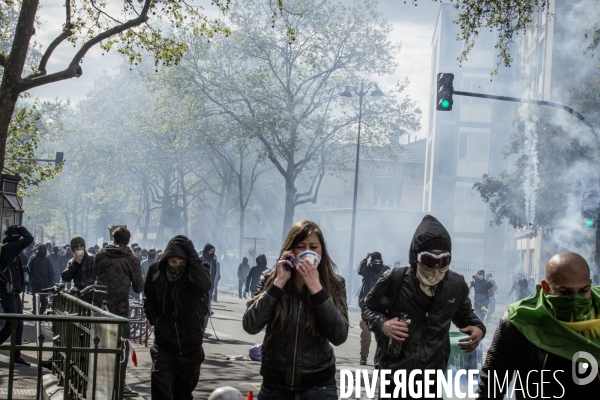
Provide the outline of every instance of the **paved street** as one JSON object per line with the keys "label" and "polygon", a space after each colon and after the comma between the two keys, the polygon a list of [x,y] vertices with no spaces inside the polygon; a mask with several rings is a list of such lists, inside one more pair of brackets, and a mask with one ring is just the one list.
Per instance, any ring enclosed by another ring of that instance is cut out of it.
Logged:
{"label": "paved street", "polygon": [[[259,372],[261,363],[249,361],[231,361],[226,359],[227,355],[247,355],[249,349],[256,344],[262,342],[263,333],[252,336],[243,331],[241,322],[245,307],[246,299],[239,299],[233,288],[223,287],[219,292],[219,301],[213,304],[214,315],[207,331],[209,336],[204,345],[206,360],[202,365],[200,382],[194,393],[196,399],[206,399],[215,388],[223,386],[232,386],[237,388],[245,395],[252,390],[256,396],[260,388],[261,378]],[[350,317],[351,325],[348,340],[342,345],[335,348],[338,370],[343,369],[355,370],[361,368],[359,364],[359,314],[356,307],[351,307]],[[138,364],[137,368],[130,362],[127,374],[127,383],[141,395],[138,399],[150,399],[150,371],[151,365],[149,351],[144,345],[135,344]],[[15,388],[19,389],[23,399],[33,399],[35,384],[35,369],[31,367],[15,366],[18,378],[15,382]],[[0,388],[7,388],[8,353],[0,351]],[[24,337],[33,341],[35,337],[35,326],[26,325]],[[484,350],[494,334],[492,327],[484,340]],[[372,359],[376,344],[373,338],[368,368],[372,368]],[[496,315],[501,315],[507,307],[502,305],[497,307]],[[34,365],[33,352],[23,356]],[[43,331],[49,339],[51,337],[49,327],[44,327]],[[30,307],[30,303],[26,303],[26,310]],[[62,394],[57,392],[53,399]],[[0,398],[5,398],[0,391]]]}

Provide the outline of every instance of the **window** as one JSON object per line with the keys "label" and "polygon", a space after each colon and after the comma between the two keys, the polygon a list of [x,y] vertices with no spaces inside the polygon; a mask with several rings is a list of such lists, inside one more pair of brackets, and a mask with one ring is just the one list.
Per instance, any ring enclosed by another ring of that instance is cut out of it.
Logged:
{"label": "window", "polygon": [[336,207],[336,200],[327,199],[324,199],[320,200],[320,206],[325,209],[334,208]]}
{"label": "window", "polygon": [[458,182],[455,191],[454,218],[454,231],[460,232],[483,233],[485,229],[485,204],[480,197],[479,193],[474,189],[472,189],[470,183],[462,183]]}
{"label": "window", "polygon": [[459,127],[457,168],[456,171],[457,176],[474,177],[481,177],[488,169],[490,130],[482,128]]}
{"label": "window", "polygon": [[374,187],[374,207],[398,208],[401,206],[402,194],[402,183],[397,182],[384,181],[386,182],[375,182]]}
{"label": "window", "polygon": [[[460,121],[466,122],[487,123],[491,123],[491,99],[473,97],[465,96],[461,96],[460,101]],[[483,74],[469,73],[464,73],[461,83],[461,90],[463,91],[477,93],[491,94],[492,88],[489,76]]]}

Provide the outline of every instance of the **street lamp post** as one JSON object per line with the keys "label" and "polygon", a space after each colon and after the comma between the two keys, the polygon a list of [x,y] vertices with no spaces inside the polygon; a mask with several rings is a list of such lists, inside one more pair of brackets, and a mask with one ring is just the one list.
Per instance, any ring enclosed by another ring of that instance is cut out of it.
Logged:
{"label": "street lamp post", "polygon": [[[365,89],[364,85],[364,81],[361,81],[360,90],[356,90],[355,88],[349,86],[339,95],[345,97],[352,97],[352,90],[359,98],[358,132],[357,139],[355,166],[355,170],[353,196],[353,202],[351,228],[351,234],[349,260],[348,279],[348,289],[347,293],[351,293],[348,299],[348,303],[350,306],[352,300],[353,288],[352,282],[353,278],[353,261],[355,238],[355,231],[357,207],[358,181],[359,165],[362,116],[363,102],[364,96],[368,93],[372,86],[370,83]],[[375,85],[375,90],[371,91],[371,96],[383,96],[383,92]]]}

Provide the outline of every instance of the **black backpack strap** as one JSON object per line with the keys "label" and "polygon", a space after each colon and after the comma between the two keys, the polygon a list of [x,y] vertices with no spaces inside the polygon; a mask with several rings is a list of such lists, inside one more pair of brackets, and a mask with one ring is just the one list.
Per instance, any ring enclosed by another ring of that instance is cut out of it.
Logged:
{"label": "black backpack strap", "polygon": [[[404,267],[398,267],[391,270],[391,278],[389,283],[393,288],[393,297],[390,303],[390,307],[396,304],[399,298],[400,291],[400,287],[401,287],[405,276],[410,268],[410,266],[406,266]],[[392,310],[387,309],[388,313]]]}

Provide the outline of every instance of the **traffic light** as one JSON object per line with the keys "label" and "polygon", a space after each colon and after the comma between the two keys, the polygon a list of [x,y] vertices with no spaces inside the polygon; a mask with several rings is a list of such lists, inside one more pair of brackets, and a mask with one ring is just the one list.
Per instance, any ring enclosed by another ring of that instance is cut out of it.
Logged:
{"label": "traffic light", "polygon": [[453,101],[452,97],[453,93],[453,86],[454,74],[448,73],[438,73],[437,78],[437,101],[436,110],[443,111],[451,111],[452,109]]}
{"label": "traffic light", "polygon": [[600,198],[597,192],[593,191],[591,192],[585,192],[582,197],[581,208],[581,213],[587,228],[597,230],[598,221],[598,211]]}

